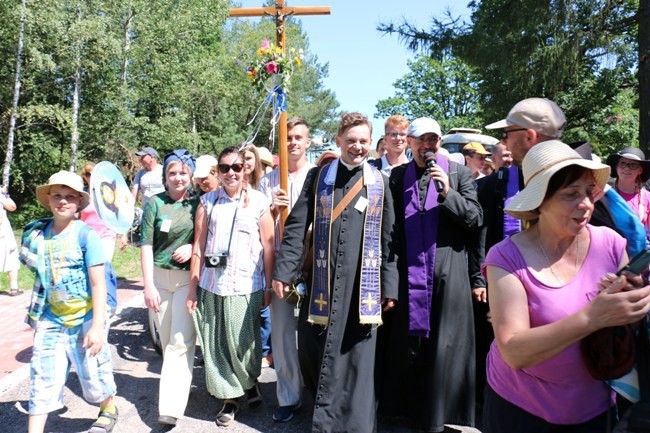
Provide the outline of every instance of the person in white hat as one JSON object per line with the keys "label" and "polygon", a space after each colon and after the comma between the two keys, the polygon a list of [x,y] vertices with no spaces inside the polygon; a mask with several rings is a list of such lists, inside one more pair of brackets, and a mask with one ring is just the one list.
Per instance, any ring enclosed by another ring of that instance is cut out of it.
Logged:
{"label": "person in white hat", "polygon": [[407,132],[407,139],[413,158],[409,163],[394,168],[389,179],[395,210],[395,237],[400,240],[397,251],[399,282],[399,297],[393,311],[387,313],[385,326],[379,327],[383,343],[378,359],[381,381],[378,392],[380,414],[391,416],[409,416],[423,431],[444,431],[446,424],[473,425],[475,416],[474,357],[475,352],[471,293],[469,283],[466,253],[469,240],[482,221],[482,211],[477,201],[470,170],[441,154],[441,128],[434,119],[424,117],[413,120]]}
{"label": "person in white hat", "polygon": [[615,273],[627,263],[626,240],[609,228],[590,226],[589,221],[594,209],[594,199],[607,183],[610,171],[608,166],[584,158],[559,140],[550,140],[533,147],[524,158],[522,166],[526,187],[505,206],[510,216],[530,222],[529,228],[502,241],[489,250],[484,265],[490,291],[489,301],[495,340],[488,355],[488,377],[482,432],[487,433],[510,433],[528,431],[571,431],[607,432],[611,427],[612,391],[604,381],[594,378],[581,352],[580,341],[598,329],[637,322],[645,316],[650,308],[650,286],[644,286],[642,278],[628,274],[618,277]]}
{"label": "person in white hat", "polygon": [[89,195],[84,190],[82,178],[73,172],[61,171],[51,175],[47,184],[36,187],[36,198],[43,207],[52,213],[52,217],[31,222],[24,230],[20,257],[23,264],[35,273],[34,293],[28,311],[27,321],[35,330],[30,368],[31,372],[28,429],[30,433],[43,432],[48,413],[63,407],[63,389],[71,364],[77,373],[85,400],[100,404],[100,415],[89,431],[95,433],[112,432],[119,414],[113,400],[116,392],[110,348],[107,342],[107,296],[104,269],[105,257],[99,236],[74,215],[89,204]]}
{"label": "person in white hat", "polygon": [[219,186],[219,181],[217,175],[216,176],[218,162],[216,158],[211,155],[201,155],[196,160],[196,167],[193,175],[193,179],[200,189],[201,194],[216,190]]}

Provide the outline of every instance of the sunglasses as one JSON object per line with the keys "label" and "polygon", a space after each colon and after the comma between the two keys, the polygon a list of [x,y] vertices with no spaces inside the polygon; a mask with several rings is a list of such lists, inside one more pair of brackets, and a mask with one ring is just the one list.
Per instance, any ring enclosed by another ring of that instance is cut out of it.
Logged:
{"label": "sunglasses", "polygon": [[219,171],[223,174],[227,174],[231,169],[236,173],[238,173],[242,171],[244,166],[243,163],[235,163],[231,165],[219,163],[218,166]]}
{"label": "sunglasses", "polygon": [[641,164],[637,162],[627,162],[620,160],[619,161],[617,165],[617,166],[623,169],[636,170],[640,168],[641,168]]}
{"label": "sunglasses", "polygon": [[509,133],[521,131],[525,131],[528,129],[526,128],[518,128],[520,129],[504,130],[501,134],[501,138],[503,139],[507,139]]}

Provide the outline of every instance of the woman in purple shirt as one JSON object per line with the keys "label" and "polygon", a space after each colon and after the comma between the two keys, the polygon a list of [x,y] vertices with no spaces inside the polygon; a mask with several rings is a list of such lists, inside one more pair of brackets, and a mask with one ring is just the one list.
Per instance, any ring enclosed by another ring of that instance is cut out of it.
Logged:
{"label": "woman in purple shirt", "polygon": [[628,262],[624,239],[608,228],[588,225],[594,206],[594,200],[609,178],[609,166],[584,159],[561,141],[553,140],[538,144],[527,153],[522,165],[526,186],[504,209],[512,216],[530,222],[530,227],[494,246],[485,259],[484,270],[488,280],[490,307],[495,335],[487,360],[488,384],[485,395],[483,433],[556,432],[606,432],[614,417],[608,417],[608,412],[613,406],[613,394],[604,382],[594,379],[589,375],[580,352],[580,340],[600,328],[638,322],[650,309],[650,286],[642,287],[642,278],[629,275],[616,278],[615,272]]}

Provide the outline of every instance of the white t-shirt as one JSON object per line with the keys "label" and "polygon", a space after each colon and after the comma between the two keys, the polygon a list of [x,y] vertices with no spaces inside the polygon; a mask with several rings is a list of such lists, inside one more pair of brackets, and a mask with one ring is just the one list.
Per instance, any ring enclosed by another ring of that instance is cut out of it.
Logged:
{"label": "white t-shirt", "polygon": [[137,172],[131,185],[131,189],[135,189],[142,192],[142,203],[144,204],[148,198],[165,190],[163,182],[163,166],[159,163],[153,170],[149,171],[143,168]]}

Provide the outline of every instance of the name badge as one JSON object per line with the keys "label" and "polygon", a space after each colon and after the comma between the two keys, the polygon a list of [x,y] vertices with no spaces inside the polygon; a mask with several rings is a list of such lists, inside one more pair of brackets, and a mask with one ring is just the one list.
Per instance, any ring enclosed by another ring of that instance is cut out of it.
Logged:
{"label": "name badge", "polygon": [[364,197],[359,197],[359,198],[356,204],[355,205],[355,209],[359,211],[360,212],[364,212],[368,204],[368,199]]}
{"label": "name badge", "polygon": [[169,219],[164,219],[161,224],[160,229],[161,232],[165,232],[166,233],[170,231],[172,221]]}
{"label": "name badge", "polygon": [[57,303],[64,302],[68,300],[68,294],[65,289],[56,289],[48,292],[48,295],[50,303]]}

